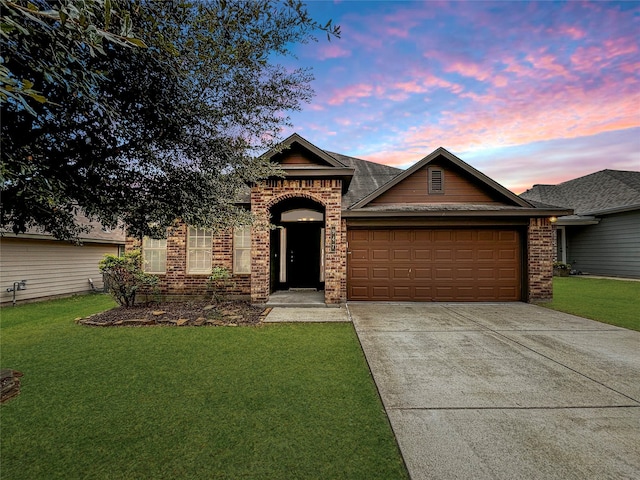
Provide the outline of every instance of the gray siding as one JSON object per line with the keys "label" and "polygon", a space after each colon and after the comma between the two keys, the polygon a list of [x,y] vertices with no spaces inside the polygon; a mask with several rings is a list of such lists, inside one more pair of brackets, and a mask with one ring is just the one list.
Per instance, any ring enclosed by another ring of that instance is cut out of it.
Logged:
{"label": "gray siding", "polygon": [[32,300],[37,298],[86,292],[91,290],[88,278],[92,279],[96,288],[102,289],[103,285],[98,263],[106,253],[118,254],[118,246],[113,244],[102,244],[86,243],[82,246],[76,246],[68,243],[44,240],[28,240],[2,237],[0,241],[0,303],[12,302],[12,293],[5,290],[11,287],[14,281],[27,280],[27,289],[17,292],[16,297],[17,301]]}
{"label": "gray siding", "polygon": [[580,227],[567,227],[568,244],[567,249],[567,262],[574,264],[574,268],[586,273],[611,276],[634,277],[640,277],[640,210],[601,217],[600,224]]}

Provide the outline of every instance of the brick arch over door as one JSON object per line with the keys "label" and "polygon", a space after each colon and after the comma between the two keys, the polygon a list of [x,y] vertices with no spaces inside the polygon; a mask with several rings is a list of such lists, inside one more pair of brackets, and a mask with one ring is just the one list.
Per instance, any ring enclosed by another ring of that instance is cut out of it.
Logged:
{"label": "brick arch over door", "polygon": [[305,199],[313,201],[325,208],[327,206],[323,203],[322,199],[308,193],[299,193],[287,193],[274,198],[267,204],[266,203],[265,208],[269,211],[275,206],[280,203],[287,200]]}

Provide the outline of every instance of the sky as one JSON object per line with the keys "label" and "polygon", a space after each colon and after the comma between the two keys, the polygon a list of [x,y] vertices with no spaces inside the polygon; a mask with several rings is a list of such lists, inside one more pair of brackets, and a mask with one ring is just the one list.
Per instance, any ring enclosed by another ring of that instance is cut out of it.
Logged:
{"label": "sky", "polygon": [[322,149],[405,169],[441,146],[517,194],[536,184],[555,184],[605,169],[640,170],[640,1],[616,2],[582,2],[466,1],[456,2],[350,1],[306,1],[311,17],[323,24],[330,19],[341,27],[341,38],[328,40],[319,34],[318,41],[295,46],[295,66],[312,67],[316,97],[299,112],[291,113],[292,126],[284,132],[285,137],[295,132]]}

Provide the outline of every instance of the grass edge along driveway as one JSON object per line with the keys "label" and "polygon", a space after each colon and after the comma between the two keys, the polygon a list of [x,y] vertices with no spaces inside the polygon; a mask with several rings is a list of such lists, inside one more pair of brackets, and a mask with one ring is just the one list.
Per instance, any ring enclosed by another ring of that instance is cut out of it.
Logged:
{"label": "grass edge along driveway", "polygon": [[578,276],[570,277],[554,277],[553,283],[554,297],[552,302],[539,304],[545,307],[624,328],[640,331],[640,282],[614,279],[591,278]]}
{"label": "grass edge along driveway", "polygon": [[73,319],[114,306],[108,297],[92,295],[6,308],[0,312],[2,367],[23,371],[21,394],[0,407],[2,476],[14,479],[87,478],[108,479],[141,478],[238,478],[267,479],[288,478],[403,479],[408,476],[357,339],[352,324],[286,324],[257,327],[193,327],[91,328],[73,324]]}

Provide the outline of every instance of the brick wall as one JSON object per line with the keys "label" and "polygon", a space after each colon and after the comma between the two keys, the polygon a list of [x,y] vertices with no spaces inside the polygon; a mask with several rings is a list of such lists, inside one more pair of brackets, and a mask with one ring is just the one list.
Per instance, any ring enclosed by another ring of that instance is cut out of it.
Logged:
{"label": "brick wall", "polygon": [[252,212],[258,221],[252,230],[252,248],[251,298],[254,303],[266,302],[270,292],[270,232],[269,228],[271,207],[287,199],[304,198],[313,200],[325,208],[325,303],[335,304],[346,301],[346,226],[341,217],[341,199],[342,181],[334,179],[275,179],[266,181],[254,186],[251,191],[251,200]]}
{"label": "brick wall", "polygon": [[552,282],[553,276],[554,242],[555,230],[553,225],[547,218],[532,218],[530,221],[527,234],[528,238],[528,255],[527,259],[528,265],[528,302],[550,301],[553,296],[553,287]]}
{"label": "brick wall", "polygon": [[[178,221],[168,230],[167,244],[166,274],[158,274],[159,280],[158,288],[161,295],[178,296],[188,295],[197,296],[210,295],[211,291],[208,281],[209,273],[203,274],[187,274],[187,234],[188,228],[185,223]],[[212,244],[212,267],[218,266],[226,268],[231,272],[233,268],[233,236],[231,231],[214,234]],[[248,273],[244,275],[233,275],[223,292],[228,295],[234,295],[249,296],[251,277]],[[142,240],[128,237],[126,241],[126,250],[140,249]]]}

